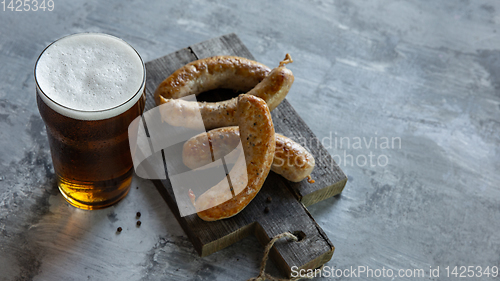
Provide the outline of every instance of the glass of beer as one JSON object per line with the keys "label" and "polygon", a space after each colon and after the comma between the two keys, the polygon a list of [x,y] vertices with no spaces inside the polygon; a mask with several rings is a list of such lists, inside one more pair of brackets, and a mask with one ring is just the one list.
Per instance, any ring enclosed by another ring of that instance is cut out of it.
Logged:
{"label": "glass of beer", "polygon": [[143,61],[135,49],[123,40],[110,35],[98,33],[81,33],[64,37],[50,44],[41,54],[36,63],[34,72],[37,89],[37,105],[45,124],[50,146],[53,163],[59,190],[67,201],[74,206],[84,209],[100,209],[114,204],[124,198],[129,191],[133,173],[133,166],[128,137],[128,126],[137,117],[142,114],[145,104],[145,69]]}

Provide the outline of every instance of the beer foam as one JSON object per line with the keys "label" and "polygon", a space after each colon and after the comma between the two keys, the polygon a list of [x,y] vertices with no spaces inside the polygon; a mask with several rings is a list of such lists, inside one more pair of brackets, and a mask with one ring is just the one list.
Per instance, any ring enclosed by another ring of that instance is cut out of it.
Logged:
{"label": "beer foam", "polygon": [[40,95],[47,105],[56,111],[66,116],[79,119],[92,120],[98,120],[112,117],[124,112],[134,105],[142,94],[135,94],[143,91],[145,72],[142,60],[135,50],[130,45],[118,38],[106,34],[94,33],[82,33],[65,37],[56,41],[44,50],[40,56],[35,67],[35,78],[39,88],[44,93]]}

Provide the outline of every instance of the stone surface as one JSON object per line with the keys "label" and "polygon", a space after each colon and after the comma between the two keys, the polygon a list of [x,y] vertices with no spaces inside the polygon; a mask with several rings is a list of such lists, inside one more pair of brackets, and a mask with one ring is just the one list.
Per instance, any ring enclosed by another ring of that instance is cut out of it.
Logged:
{"label": "stone surface", "polygon": [[[337,269],[364,266],[374,269],[424,269],[428,280],[428,268],[440,266],[442,280],[447,266],[499,266],[500,246],[500,175],[500,72],[499,1],[304,1],[284,2],[254,1],[247,3],[219,1],[160,1],[154,3],[139,1],[55,1],[55,11],[20,12],[0,11],[0,280],[157,280],[161,279],[192,280],[244,280],[257,274],[263,249],[255,238],[248,238],[222,251],[200,259],[150,182],[136,178],[131,192],[124,201],[108,209],[89,212],[76,209],[66,204],[54,185],[53,172],[45,131],[36,106],[33,67],[37,57],[47,44],[67,34],[88,31],[109,33],[127,40],[148,61],[209,38],[235,32],[259,61],[273,67],[289,51],[295,61],[290,67],[296,78],[288,99],[348,175],[349,181],[342,195],[316,204],[308,208],[337,248],[328,266]],[[136,211],[141,211],[141,227],[136,227]],[[118,226],[124,228],[120,234],[115,233]],[[271,263],[269,271],[278,274]]]}

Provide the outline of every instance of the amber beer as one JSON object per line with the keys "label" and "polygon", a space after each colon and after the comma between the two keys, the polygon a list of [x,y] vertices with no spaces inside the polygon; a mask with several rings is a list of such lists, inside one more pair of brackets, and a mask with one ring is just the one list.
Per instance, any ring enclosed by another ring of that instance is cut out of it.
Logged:
{"label": "amber beer", "polygon": [[128,125],[143,112],[145,101],[145,69],[141,57],[130,45],[118,38],[109,35],[97,33],[82,33],[61,38],[50,45],[42,52],[35,66],[35,79],[37,86],[37,101],[39,110],[46,126],[58,187],[64,197],[70,204],[83,209],[99,209],[112,205],[125,197],[129,190],[133,172],[133,167],[128,138]]}

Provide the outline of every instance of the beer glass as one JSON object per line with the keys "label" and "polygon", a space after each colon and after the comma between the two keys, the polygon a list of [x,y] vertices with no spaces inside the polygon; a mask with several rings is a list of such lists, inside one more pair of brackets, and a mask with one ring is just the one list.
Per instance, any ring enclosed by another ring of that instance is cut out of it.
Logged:
{"label": "beer glass", "polygon": [[41,54],[36,63],[34,72],[37,89],[37,102],[39,110],[46,127],[58,188],[66,200],[74,206],[84,209],[98,209],[107,207],[123,199],[129,191],[133,173],[133,168],[128,137],[128,126],[137,117],[142,114],[145,104],[145,69],[143,61],[135,49],[121,39],[106,34],[96,33],[81,33],[64,37],[50,44]]}

